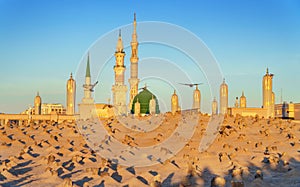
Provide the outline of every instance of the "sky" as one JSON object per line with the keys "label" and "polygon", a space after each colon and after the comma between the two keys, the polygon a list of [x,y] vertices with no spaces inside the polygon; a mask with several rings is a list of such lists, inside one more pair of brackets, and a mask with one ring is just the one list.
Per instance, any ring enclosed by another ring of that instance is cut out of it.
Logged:
{"label": "sky", "polygon": [[[139,27],[139,22],[155,21],[169,23],[182,27],[201,39],[214,57],[229,87],[229,106],[233,105],[236,96],[240,96],[243,90],[245,94],[248,106],[258,107],[262,106],[262,78],[268,66],[270,71],[275,74],[273,81],[273,90],[276,95],[276,103],[281,102],[281,94],[283,101],[300,102],[300,89],[298,81],[300,77],[300,2],[296,0],[254,0],[250,1],[230,0],[226,1],[216,0],[172,0],[161,1],[157,0],[147,1],[126,0],[104,1],[90,0],[86,1],[56,0],[46,0],[42,1],[34,0],[0,0],[0,61],[1,65],[0,74],[0,112],[9,113],[20,113],[32,104],[38,90],[44,103],[61,103],[65,105],[66,97],[66,83],[71,72],[76,74],[84,62],[88,50],[94,49],[91,58],[101,55],[102,51],[96,51],[97,41],[107,34],[132,23],[133,13],[136,12]],[[139,46],[139,54],[141,65],[139,75],[141,79],[159,73],[170,72],[167,65],[163,66],[165,60],[169,60],[176,64],[176,55],[183,56],[180,52],[173,51],[169,48],[159,47],[146,43]],[[102,74],[98,74],[93,81],[97,79],[100,83],[96,89],[95,102],[107,102],[113,81],[113,74],[112,67],[115,60],[111,58],[104,69]],[[203,93],[202,104],[204,112],[210,112],[212,97],[218,97],[219,93],[211,93],[204,74],[199,73],[199,77],[191,80],[205,83],[200,89]],[[162,107],[169,108],[169,98],[173,89],[166,81],[160,84],[170,88],[160,93],[155,81],[145,79],[140,84],[147,83],[154,93],[162,98]],[[175,86],[183,93],[179,97],[183,107],[187,108],[191,103],[192,89]],[[129,66],[130,48],[127,47],[125,61],[127,67],[126,80],[129,75]],[[80,101],[83,90],[78,79],[77,92],[77,100]],[[193,74],[193,68],[188,68],[183,71],[187,74]],[[176,67],[185,68],[184,62],[179,62]],[[107,44],[107,48],[116,45],[117,35],[114,43]],[[149,60],[153,55],[165,59],[160,59]],[[176,79],[183,81],[187,80],[175,75]],[[156,72],[157,66],[161,66],[160,71]],[[144,36],[138,31],[138,36]],[[191,49],[198,47],[190,45]],[[178,59],[188,60],[183,57]]]}

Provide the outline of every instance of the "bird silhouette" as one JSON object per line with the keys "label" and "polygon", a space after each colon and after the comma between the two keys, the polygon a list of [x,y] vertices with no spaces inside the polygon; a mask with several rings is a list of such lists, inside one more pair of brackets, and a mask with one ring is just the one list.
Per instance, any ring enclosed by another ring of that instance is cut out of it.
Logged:
{"label": "bird silhouette", "polygon": [[202,83],[177,83],[179,84],[187,86],[192,87],[204,84]]}
{"label": "bird silhouette", "polygon": [[94,90],[93,91],[94,87],[98,84],[98,81],[92,85],[90,89],[91,92],[95,91]]}

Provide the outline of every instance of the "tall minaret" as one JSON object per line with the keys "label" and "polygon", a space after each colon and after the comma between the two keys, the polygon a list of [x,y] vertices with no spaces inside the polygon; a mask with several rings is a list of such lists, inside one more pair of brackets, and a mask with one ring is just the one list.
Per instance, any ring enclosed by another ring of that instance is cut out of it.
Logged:
{"label": "tall minaret", "polygon": [[86,71],[85,80],[85,84],[83,85],[84,91],[84,96],[82,100],[82,103],[87,104],[94,103],[94,100],[93,100],[91,92],[92,92],[92,88],[95,86],[91,84],[91,80],[90,67],[90,58],[88,53],[87,62]]}
{"label": "tall minaret", "polygon": [[67,91],[66,108],[67,106],[66,113],[68,115],[74,115],[75,111],[75,105],[76,89],[76,83],[72,76],[72,74],[71,72],[70,78],[67,82]]}
{"label": "tall minaret", "polygon": [[88,53],[87,60],[86,70],[85,79],[85,84],[83,85],[84,91],[84,97],[82,98],[82,102],[78,105],[79,109],[79,113],[80,119],[86,120],[89,119],[97,117],[97,111],[95,110],[94,101],[92,97],[92,93],[94,88],[98,82],[99,81],[95,82],[97,83],[91,84],[90,62],[90,56]]}
{"label": "tall minaret", "polygon": [[131,109],[132,107],[132,103],[135,96],[137,95],[138,91],[138,86],[139,82],[138,75],[138,62],[139,58],[138,57],[138,45],[136,29],[136,14],[134,13],[133,31],[131,45],[131,54],[130,63],[131,61],[130,70],[130,77],[129,81],[130,87],[130,100],[128,108]]}
{"label": "tall minaret", "polygon": [[41,115],[41,105],[42,101],[40,95],[39,97],[39,92],[37,92],[37,94],[34,100],[35,115]]}
{"label": "tall minaret", "polygon": [[224,115],[225,114],[227,114],[228,104],[228,86],[225,82],[225,79],[223,79],[223,83],[220,86],[220,113]]}
{"label": "tall minaret", "polygon": [[196,89],[194,90],[193,97],[193,109],[197,109],[198,112],[200,112],[201,100],[201,94],[199,88],[198,90],[198,85],[196,85]]}
{"label": "tall minaret", "polygon": [[217,115],[218,113],[218,103],[215,97],[214,98],[214,99],[212,103],[212,115]]}
{"label": "tall minaret", "polygon": [[114,67],[115,77],[115,83],[112,87],[113,97],[113,103],[116,116],[117,115],[126,115],[127,113],[126,100],[127,87],[124,83],[125,71],[126,67],[124,65],[124,61],[125,53],[123,50],[123,44],[121,34],[121,29],[119,32],[119,36],[118,40],[115,54],[116,64]]}
{"label": "tall minaret", "polygon": [[174,89],[174,93],[171,98],[171,111],[173,115],[177,112],[179,107],[178,104],[178,97],[175,90]]}
{"label": "tall minaret", "polygon": [[244,91],[243,90],[242,95],[240,98],[240,108],[246,108],[247,105],[245,104],[247,103],[246,98],[244,95]]}
{"label": "tall minaret", "polygon": [[[262,86],[263,92],[263,108],[266,108],[267,110],[267,116],[270,117],[274,117],[274,112],[275,108],[273,99],[272,98],[273,92],[272,89],[272,80],[274,75],[269,73],[269,71],[267,67],[266,73],[263,78]],[[275,98],[275,94],[273,97],[274,98]]]}

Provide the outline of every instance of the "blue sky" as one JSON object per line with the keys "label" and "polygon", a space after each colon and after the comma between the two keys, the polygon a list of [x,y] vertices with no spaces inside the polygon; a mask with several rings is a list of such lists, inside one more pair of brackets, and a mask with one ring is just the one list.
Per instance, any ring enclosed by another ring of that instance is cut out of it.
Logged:
{"label": "blue sky", "polygon": [[[84,1],[78,1],[64,0],[60,1],[16,0],[0,0],[0,61],[1,65],[0,76],[0,112],[11,113],[19,113],[32,104],[35,94],[39,91],[43,101],[50,103],[54,102],[65,104],[65,88],[70,72],[76,72],[80,62],[92,44],[103,35],[121,26],[131,24],[133,12],[136,12],[138,21],[160,21],[175,24],[185,28],[199,37],[208,47],[216,58],[229,86],[229,104],[233,106],[234,98],[241,95],[243,89],[248,101],[248,105],[257,107],[261,106],[261,80],[267,66],[274,75],[274,91],[276,95],[276,101],[280,103],[280,90],[283,89],[283,99],[287,101],[300,102],[300,89],[298,82],[300,75],[300,2],[296,0],[279,1],[273,0],[236,1],[232,0],[226,1],[217,0],[171,1],[98,1],[94,0]],[[211,98],[204,98],[203,104],[208,111]],[[112,81],[113,75],[98,81],[103,83]],[[107,99],[97,96],[96,101],[102,102]],[[130,49],[127,54],[126,64],[129,63]],[[77,84],[77,91],[82,92],[81,86]],[[143,57],[141,48],[139,56]],[[186,102],[184,97],[181,102]]]}

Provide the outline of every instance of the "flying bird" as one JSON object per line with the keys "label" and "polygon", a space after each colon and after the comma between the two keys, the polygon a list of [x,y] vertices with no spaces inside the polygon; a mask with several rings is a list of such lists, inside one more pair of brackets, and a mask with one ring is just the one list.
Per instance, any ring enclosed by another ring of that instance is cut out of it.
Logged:
{"label": "flying bird", "polygon": [[192,87],[200,85],[204,84],[202,83],[189,83],[191,84],[185,83],[177,83],[179,84],[187,86]]}
{"label": "flying bird", "polygon": [[93,91],[94,87],[98,84],[98,81],[92,85],[90,89],[91,92],[95,91],[94,90]]}
{"label": "flying bird", "polygon": [[98,80],[97,82],[91,85],[84,84],[83,87],[87,89],[89,89],[89,91],[93,92],[94,90],[93,91],[94,87],[98,84]]}

